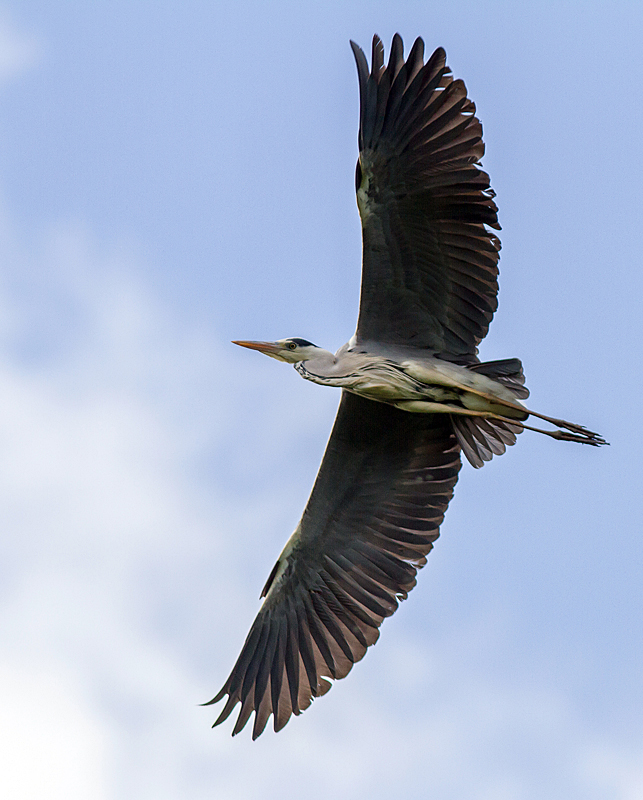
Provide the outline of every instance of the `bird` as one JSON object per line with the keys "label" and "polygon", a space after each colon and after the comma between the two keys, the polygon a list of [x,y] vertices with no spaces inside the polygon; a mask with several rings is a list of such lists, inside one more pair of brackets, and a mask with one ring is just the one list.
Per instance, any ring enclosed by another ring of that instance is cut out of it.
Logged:
{"label": "bird", "polygon": [[[362,229],[362,277],[356,334],[334,354],[299,336],[271,342],[238,340],[233,343],[290,364],[308,381],[342,389],[337,416],[312,492],[297,528],[284,547],[261,593],[263,602],[230,675],[218,694],[204,706],[227,700],[213,727],[222,723],[241,704],[232,734],[240,733],[254,711],[253,740],[263,732],[271,714],[276,732],[344,677],[378,639],[382,623],[408,595],[435,542],[461,468],[462,453],[475,469],[504,452],[526,428],[556,439],[596,446],[608,444],[600,435],[579,425],[531,411],[522,403],[529,395],[519,358],[480,362],[477,351],[497,308],[499,241],[498,211],[490,181],[480,162],[484,152],[482,127],[462,79],[455,80],[440,47],[424,62],[424,40],[417,38],[405,59],[402,38],[394,35],[387,64],[381,39],[373,36],[370,68],[362,48],[350,41],[358,72],[360,114],[355,184]],[[525,424],[531,416],[551,424],[553,431]]]}

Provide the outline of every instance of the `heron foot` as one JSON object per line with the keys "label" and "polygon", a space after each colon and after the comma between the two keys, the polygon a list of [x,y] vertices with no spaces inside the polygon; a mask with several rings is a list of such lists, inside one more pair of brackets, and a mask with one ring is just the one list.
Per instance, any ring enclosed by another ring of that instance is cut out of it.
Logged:
{"label": "heron foot", "polygon": [[592,438],[601,438],[599,434],[591,431],[583,426],[563,420],[551,418],[551,423],[559,427],[580,435]]}
{"label": "heron foot", "polygon": [[543,434],[555,439],[563,441],[568,441],[595,446],[610,445],[602,436],[583,427],[572,423],[565,423],[561,420],[556,420],[538,415],[547,421],[560,427],[564,425],[570,426],[569,430],[560,430],[551,431],[534,427],[513,419],[508,418],[504,418],[498,415],[489,415],[494,418],[499,419],[521,428]]}
{"label": "heron foot", "polygon": [[609,445],[609,443],[599,435],[586,429],[581,426],[574,426],[577,431],[579,428],[582,433],[574,433],[564,430],[559,430],[549,434],[554,438],[564,441],[569,441],[596,446]]}

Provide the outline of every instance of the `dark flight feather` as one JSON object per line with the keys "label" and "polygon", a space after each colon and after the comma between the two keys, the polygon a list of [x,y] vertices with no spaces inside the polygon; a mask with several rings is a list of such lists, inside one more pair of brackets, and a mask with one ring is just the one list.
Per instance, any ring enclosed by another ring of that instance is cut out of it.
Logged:
{"label": "dark flight feather", "polygon": [[211,703],[228,699],[215,725],[222,723],[240,702],[241,708],[232,733],[239,733],[254,711],[253,739],[262,732],[271,713],[276,731],[284,726],[292,714],[297,714],[330,688],[332,680],[344,677],[377,639],[382,621],[392,614],[416,583],[416,574],[433,545],[456,482],[461,463],[458,445],[448,415],[415,415],[344,392],[320,471],[302,519],[300,535],[289,556],[289,565],[269,591],[227,682]]}
{"label": "dark flight feather", "polygon": [[402,40],[395,35],[388,66],[384,67],[381,41],[374,36],[371,71],[362,50],[352,43],[358,69],[361,108],[357,178],[363,230],[363,267],[360,312],[356,335],[358,345],[373,342],[415,346],[452,361],[465,364],[476,363],[477,345],[486,334],[497,305],[499,240],[488,228],[499,228],[496,208],[488,177],[478,163],[484,152],[482,128],[462,80],[454,80],[441,47],[423,64],[423,40],[417,39],[404,63]]}

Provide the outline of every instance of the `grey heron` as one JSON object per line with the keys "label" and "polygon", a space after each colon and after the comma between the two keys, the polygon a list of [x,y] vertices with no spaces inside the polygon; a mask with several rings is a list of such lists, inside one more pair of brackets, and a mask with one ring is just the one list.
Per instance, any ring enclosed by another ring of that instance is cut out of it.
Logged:
{"label": "grey heron", "polygon": [[[418,37],[405,61],[401,37],[395,34],[387,66],[380,38],[373,37],[371,67],[361,49],[351,41],[357,65],[360,95],[359,155],[356,172],[357,201],[362,224],[363,262],[359,317],[355,336],[335,354],[298,337],[271,342],[234,342],[290,364],[308,381],[342,388],[341,402],[320,470],[300,523],[282,551],[260,595],[265,598],[228,680],[209,704],[228,698],[215,725],[222,723],[241,702],[233,736],[242,729],[254,711],[253,739],[262,733],[271,714],[276,732],[330,688],[332,680],[343,678],[378,638],[380,625],[407,596],[436,539],[461,468],[461,452],[475,468],[503,452],[525,428],[554,438],[597,446],[607,442],[582,426],[528,410],[522,403],[529,395],[518,358],[480,363],[477,353],[497,306],[499,249],[497,209],[488,176],[479,163],[484,151],[481,126],[462,80],[454,80],[441,47],[424,64],[424,43]],[[525,424],[530,416],[553,424],[553,431]]]}

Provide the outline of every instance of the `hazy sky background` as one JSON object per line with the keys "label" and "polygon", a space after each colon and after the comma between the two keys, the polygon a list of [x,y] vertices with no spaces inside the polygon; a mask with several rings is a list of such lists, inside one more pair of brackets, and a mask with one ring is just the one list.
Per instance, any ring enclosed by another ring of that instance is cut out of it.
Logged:
{"label": "hazy sky background", "polygon": [[[362,2],[62,2],[16,0],[0,4],[0,515],[0,790],[9,800],[219,800],[429,797],[434,800],[638,800],[643,794],[643,735],[641,557],[641,169],[643,8],[640,3]],[[376,31],[388,46],[395,30],[410,44],[422,34],[428,51],[445,45],[455,76],[464,78],[484,124],[487,168],[497,193],[503,232],[500,308],[481,356],[523,358],[533,407],[599,430],[612,444],[598,451],[527,434],[507,454],[476,472],[465,464],[438,543],[411,597],[383,627],[382,639],[349,676],[278,735],[230,737],[231,724],[210,731],[217,709],[201,708],[226,678],[258,607],[258,592],[306,502],[333,419],[339,394],[302,381],[292,369],[230,345],[230,339],[302,336],[333,350],[354,331],[359,287],[360,235],[353,190],[358,101],[349,37],[366,47]]]}

